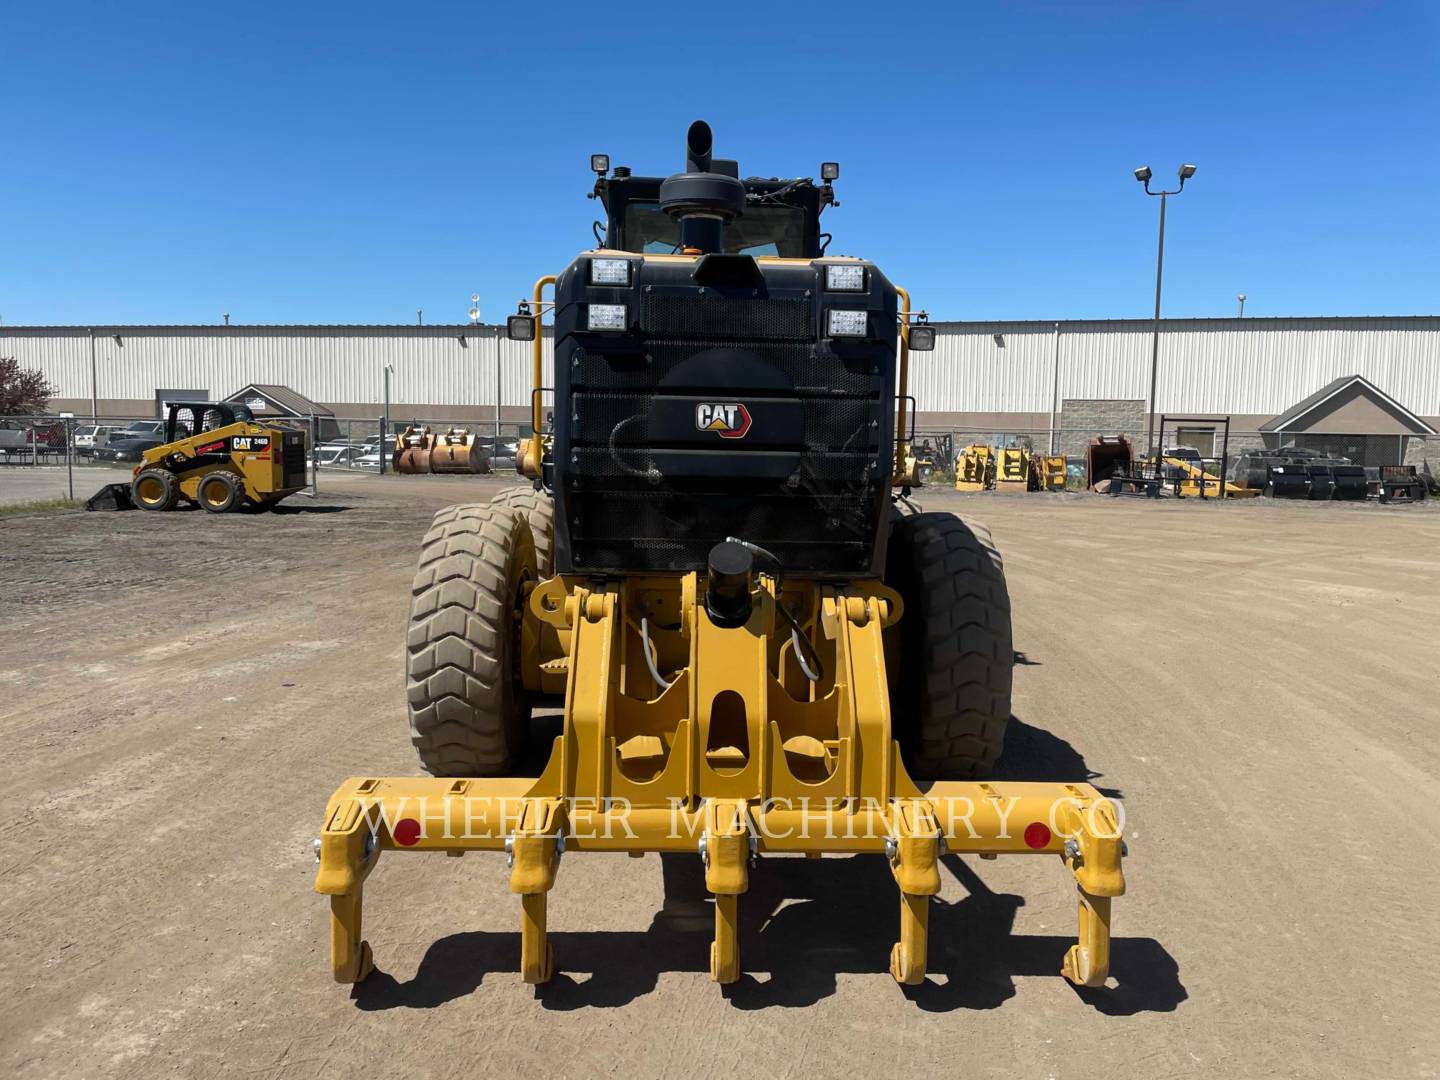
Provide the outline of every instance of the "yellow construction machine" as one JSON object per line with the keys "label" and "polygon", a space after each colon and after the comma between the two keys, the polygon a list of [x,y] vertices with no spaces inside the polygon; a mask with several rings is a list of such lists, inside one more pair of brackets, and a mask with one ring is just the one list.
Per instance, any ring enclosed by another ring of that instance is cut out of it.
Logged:
{"label": "yellow construction machine", "polygon": [[[539,283],[509,324],[510,337],[532,341],[534,428],[521,459],[533,486],[441,510],[423,541],[407,638],[410,736],[428,778],[353,776],[330,797],[317,843],[317,890],[330,898],[332,973],[342,983],[365,979],[373,961],[362,931],[363,886],[383,855],[505,853],[518,906],[521,974],[538,984],[555,974],[546,906],[568,854],[664,852],[698,859],[715,905],[710,977],[727,984],[741,975],[737,904],[770,855],[872,855],[888,866],[897,888],[898,933],[888,969],[903,984],[925,979],[929,899],[941,890],[943,854],[1048,856],[1076,886],[1080,938],[1063,959],[1065,977],[1098,986],[1108,975],[1111,900],[1122,893],[1122,808],[1088,784],[983,780],[1001,752],[1011,701],[1013,652],[1009,602],[1000,555],[984,529],[895,497],[916,482],[905,415],[910,351],[934,348],[933,331],[874,262],[825,255],[818,224],[839,166],[822,165],[821,180],[744,180],[735,162],[712,157],[710,127],[699,121],[688,129],[686,170],[668,178],[637,176],[592,157],[609,223],[603,244]],[[534,701],[561,702],[564,718],[539,775],[520,775]],[[554,429],[542,436],[542,317],[554,318]]]}
{"label": "yellow construction machine", "polygon": [[87,509],[120,510],[136,507],[157,512],[172,509],[183,499],[213,513],[228,513],[248,504],[265,510],[306,486],[308,442],[305,431],[257,422],[247,406],[223,402],[173,402],[168,405],[164,444],[145,450],[129,484],[106,485],[87,502]]}

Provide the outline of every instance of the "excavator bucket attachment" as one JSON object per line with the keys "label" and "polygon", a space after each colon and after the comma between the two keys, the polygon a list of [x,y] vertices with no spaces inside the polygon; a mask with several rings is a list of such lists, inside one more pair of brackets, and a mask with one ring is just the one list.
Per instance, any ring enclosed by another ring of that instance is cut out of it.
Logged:
{"label": "excavator bucket attachment", "polygon": [[1113,476],[1130,476],[1134,464],[1131,444],[1124,435],[1112,437],[1100,436],[1090,442],[1087,448],[1085,467],[1085,479],[1087,488],[1094,490],[1109,490],[1109,482]]}
{"label": "excavator bucket attachment", "polygon": [[436,438],[430,457],[430,469],[435,473],[483,474],[490,472],[489,460],[483,447],[473,434],[464,429],[452,428]]}
{"label": "excavator bucket attachment", "polygon": [[436,437],[428,426],[412,426],[406,428],[397,439],[393,465],[396,472],[402,474],[424,474],[431,472],[431,459]]}

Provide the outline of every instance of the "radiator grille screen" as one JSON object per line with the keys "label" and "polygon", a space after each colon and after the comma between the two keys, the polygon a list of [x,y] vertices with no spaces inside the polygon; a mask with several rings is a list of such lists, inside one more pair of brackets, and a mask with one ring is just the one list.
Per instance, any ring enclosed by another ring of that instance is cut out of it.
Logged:
{"label": "radiator grille screen", "polygon": [[[732,534],[772,550],[789,570],[841,577],[869,573],[875,565],[878,529],[888,506],[893,409],[893,353],[886,343],[837,351],[815,337],[820,310],[814,298],[738,297],[697,289],[646,294],[639,306],[639,334],[621,343],[578,334],[557,340],[557,408],[554,459],[559,491],[557,561],[562,572],[701,570],[711,547]],[[742,437],[724,438],[697,419],[697,407],[705,403],[749,403],[755,425]]]}

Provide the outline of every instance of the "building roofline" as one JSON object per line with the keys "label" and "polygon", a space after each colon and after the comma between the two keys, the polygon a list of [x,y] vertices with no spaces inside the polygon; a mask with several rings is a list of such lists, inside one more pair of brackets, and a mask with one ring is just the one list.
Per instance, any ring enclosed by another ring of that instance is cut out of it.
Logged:
{"label": "building roofline", "polygon": [[424,333],[434,331],[453,333],[505,330],[504,326],[495,324],[326,324],[231,324],[67,324],[0,325],[0,336],[11,331],[42,332],[62,332],[80,335],[96,334],[133,333],[145,331],[206,331],[219,333],[255,330],[296,330],[309,331],[332,330],[386,330]]}
{"label": "building roofline", "polygon": [[1257,430],[1263,433],[1283,434],[1295,424],[1346,390],[1358,383],[1386,404],[1392,406],[1421,430],[1416,434],[1437,435],[1436,430],[1423,419],[1365,377],[1359,374],[1339,377],[1295,405],[1258,426]]}
{"label": "building roofline", "polygon": [[[252,331],[388,331],[421,335],[500,332],[504,325],[481,323],[439,324],[364,324],[360,323],[262,324],[226,324],[64,324],[0,325],[0,337],[10,332],[71,334],[75,335],[129,333],[149,331],[201,331],[217,334],[243,334]],[[1259,326],[1281,323],[1401,323],[1440,322],[1440,314],[1413,315],[1332,315],[1220,316],[1161,318],[1161,328],[1182,327],[1201,324],[1227,324],[1233,326]],[[975,330],[1001,328],[1052,331],[1057,324],[1062,327],[1113,327],[1123,325],[1152,326],[1153,319],[1143,316],[1121,318],[1063,319],[933,320],[931,326]]]}

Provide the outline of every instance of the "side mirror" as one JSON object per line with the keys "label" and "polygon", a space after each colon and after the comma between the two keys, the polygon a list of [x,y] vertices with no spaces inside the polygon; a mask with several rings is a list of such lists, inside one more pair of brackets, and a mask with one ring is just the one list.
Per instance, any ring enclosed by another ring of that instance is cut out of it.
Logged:
{"label": "side mirror", "polygon": [[533,341],[536,333],[536,321],[533,315],[512,315],[507,318],[507,335],[510,340],[521,341]]}
{"label": "side mirror", "polygon": [[926,352],[934,350],[936,341],[936,331],[932,325],[911,325],[908,331],[908,346],[911,351]]}

